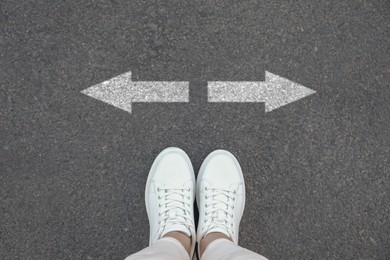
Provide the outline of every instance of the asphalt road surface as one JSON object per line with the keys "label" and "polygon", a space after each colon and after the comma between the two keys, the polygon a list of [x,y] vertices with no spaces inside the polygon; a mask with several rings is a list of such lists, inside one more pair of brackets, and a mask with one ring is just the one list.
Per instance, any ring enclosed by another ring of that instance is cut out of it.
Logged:
{"label": "asphalt road surface", "polygon": [[[0,9],[0,259],[121,259],[147,246],[149,231],[144,199],[144,187],[150,166],[159,152],[170,145],[180,147],[188,153],[197,171],[208,153],[218,148],[227,149],[236,155],[243,168],[247,191],[247,201],[240,232],[239,244],[272,259],[390,259],[390,2],[385,0],[371,1],[224,1],[218,0],[136,1],[114,0],[68,1],[61,0],[31,1],[1,0]],[[207,103],[207,81],[264,81],[265,70],[275,73],[316,91],[312,95],[267,113],[263,103]],[[82,90],[129,71],[135,81],[189,81],[189,103],[135,103],[129,113],[83,94]]]}

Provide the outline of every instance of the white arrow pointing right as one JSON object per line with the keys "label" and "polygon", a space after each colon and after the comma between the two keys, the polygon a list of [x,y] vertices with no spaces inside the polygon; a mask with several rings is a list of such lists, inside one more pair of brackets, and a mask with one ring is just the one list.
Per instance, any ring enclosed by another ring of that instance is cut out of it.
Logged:
{"label": "white arrow pointing right", "polygon": [[265,108],[266,112],[269,112],[283,106],[315,93],[316,91],[267,71],[265,73],[265,82],[240,82],[218,81],[214,81],[208,82],[208,102],[265,102]]}

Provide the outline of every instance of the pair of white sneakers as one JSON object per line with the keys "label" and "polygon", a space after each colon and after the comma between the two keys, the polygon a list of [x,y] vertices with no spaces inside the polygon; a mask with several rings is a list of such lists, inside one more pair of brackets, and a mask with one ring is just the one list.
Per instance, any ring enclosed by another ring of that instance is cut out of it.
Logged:
{"label": "pair of white sneakers", "polygon": [[[231,238],[234,244],[238,245],[239,224],[245,207],[245,185],[241,168],[236,158],[230,152],[223,150],[217,150],[208,155],[202,164],[196,182],[192,164],[187,154],[179,148],[171,147],[162,151],[155,160],[148,175],[145,192],[146,207],[150,225],[150,235],[149,246],[169,232],[178,231],[190,236],[192,240],[190,260],[192,259],[195,249],[195,242],[199,242],[203,237],[212,232],[221,232]],[[199,218],[197,232],[195,232],[194,209],[193,205],[195,198],[195,193],[199,212]]]}

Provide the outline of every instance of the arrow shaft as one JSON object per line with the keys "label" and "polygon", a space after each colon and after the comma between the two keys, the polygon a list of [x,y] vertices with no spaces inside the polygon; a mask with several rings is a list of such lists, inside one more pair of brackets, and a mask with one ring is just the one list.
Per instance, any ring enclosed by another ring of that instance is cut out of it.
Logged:
{"label": "arrow shaft", "polygon": [[231,82],[213,81],[208,83],[208,98],[209,102],[265,102],[266,99],[265,92],[267,88],[267,82]]}
{"label": "arrow shaft", "polygon": [[126,93],[130,98],[132,102],[189,102],[189,82],[151,82],[132,82],[132,85],[124,89]]}

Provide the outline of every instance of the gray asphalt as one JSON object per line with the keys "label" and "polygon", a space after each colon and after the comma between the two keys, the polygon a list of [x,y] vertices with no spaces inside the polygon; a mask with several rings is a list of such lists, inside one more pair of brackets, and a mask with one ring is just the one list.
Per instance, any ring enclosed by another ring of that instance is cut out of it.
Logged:
{"label": "gray asphalt", "polygon": [[[167,146],[179,146],[189,154],[197,171],[208,153],[218,148],[227,149],[237,156],[243,168],[247,190],[247,201],[240,232],[240,244],[271,259],[390,259],[390,2],[385,0],[371,1],[222,1],[218,0],[136,1],[115,0],[71,1],[56,0],[38,1],[4,1],[0,2],[0,206],[0,259],[120,259],[147,246],[149,232],[144,200],[144,187],[150,166],[159,152]],[[134,80],[157,81],[190,81],[190,103],[137,103],[131,114],[84,95],[79,91],[131,70]],[[207,103],[207,81],[263,81],[265,69],[315,90],[315,94],[266,114],[263,103]]]}

